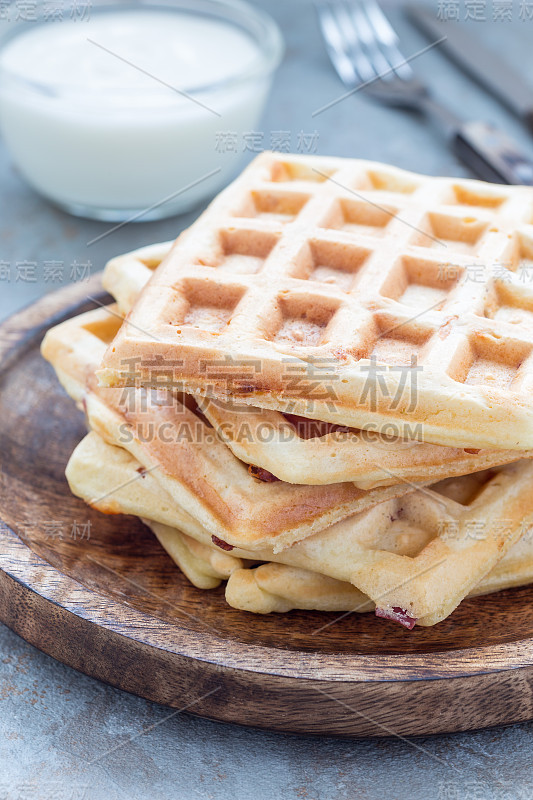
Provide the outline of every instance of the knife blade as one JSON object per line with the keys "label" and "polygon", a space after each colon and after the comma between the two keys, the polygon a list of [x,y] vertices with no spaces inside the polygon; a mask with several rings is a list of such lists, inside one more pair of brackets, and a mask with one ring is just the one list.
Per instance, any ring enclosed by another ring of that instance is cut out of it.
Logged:
{"label": "knife blade", "polygon": [[474,37],[466,27],[455,21],[439,20],[435,11],[422,4],[414,3],[404,7],[409,18],[425,35],[435,39],[446,37],[439,47],[447,56],[498,99],[504,105],[527,124],[533,131],[533,87],[527,84],[520,74],[502,60],[499,56],[483,43]]}

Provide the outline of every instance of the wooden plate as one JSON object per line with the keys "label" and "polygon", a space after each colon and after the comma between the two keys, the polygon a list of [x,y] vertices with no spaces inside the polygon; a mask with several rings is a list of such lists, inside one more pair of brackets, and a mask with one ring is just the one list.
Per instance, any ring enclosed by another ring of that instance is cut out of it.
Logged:
{"label": "wooden plate", "polygon": [[[286,615],[257,616],[233,610],[225,604],[222,590],[203,592],[189,585],[147,529],[133,517],[107,517],[91,510],[70,494],[63,472],[70,453],[85,433],[83,418],[60,388],[50,367],[39,356],[39,343],[46,328],[93,305],[86,296],[108,299],[99,291],[100,279],[97,275],[90,282],[53,293],[0,326],[0,618],[27,641],[66,664],[113,685],[152,700],[210,718],[284,731],[349,736],[415,735],[471,729],[533,718],[530,686],[533,675],[533,586],[464,602],[452,617],[433,628],[409,631],[371,615],[350,615],[315,633],[337,615],[296,611]],[[90,531],[81,526],[90,519]]]}

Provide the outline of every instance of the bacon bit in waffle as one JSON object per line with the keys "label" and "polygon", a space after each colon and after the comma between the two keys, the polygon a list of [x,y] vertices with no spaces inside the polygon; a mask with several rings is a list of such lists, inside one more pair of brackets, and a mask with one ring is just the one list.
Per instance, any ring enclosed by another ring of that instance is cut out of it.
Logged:
{"label": "bacon bit in waffle", "polygon": [[267,482],[267,483],[279,481],[279,479],[267,470],[253,465],[249,465],[248,468],[249,473],[255,478],[263,482]]}
{"label": "bacon bit in waffle", "polygon": [[391,514],[389,514],[389,518],[391,523],[396,521],[401,518],[402,515],[404,510],[402,506],[401,508],[397,509],[395,513]]}
{"label": "bacon bit in waffle", "polygon": [[283,413],[284,418],[293,425],[298,435],[304,439],[318,438],[334,432],[346,433],[355,430],[344,426],[340,426],[333,423],[325,422],[288,413]]}
{"label": "bacon bit in waffle", "polygon": [[416,621],[416,619],[409,616],[404,609],[397,607],[393,607],[392,609],[376,608],[375,613],[376,617],[382,618],[398,622],[403,626],[410,630],[414,628]]}
{"label": "bacon bit in waffle", "polygon": [[464,452],[469,454],[473,454],[475,455],[479,454],[480,450],[481,449],[473,448],[464,448]]}
{"label": "bacon bit in waffle", "polygon": [[341,347],[332,348],[332,354],[340,361],[346,361],[350,358],[350,354],[346,348]]}
{"label": "bacon bit in waffle", "polygon": [[219,538],[214,535],[212,535],[212,542],[217,546],[226,551],[230,551],[234,549],[234,546]]}
{"label": "bacon bit in waffle", "polygon": [[438,335],[440,339],[444,339],[451,333],[452,327],[453,322],[458,319],[458,315],[453,315],[447,319],[445,323],[440,327]]}

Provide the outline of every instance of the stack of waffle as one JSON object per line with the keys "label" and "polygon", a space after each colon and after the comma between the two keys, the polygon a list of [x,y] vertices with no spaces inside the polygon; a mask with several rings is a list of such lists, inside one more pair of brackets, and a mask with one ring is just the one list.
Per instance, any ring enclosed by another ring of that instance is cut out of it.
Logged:
{"label": "stack of waffle", "polygon": [[226,580],[226,600],[235,608],[260,613],[291,610],[370,611],[406,626],[432,625],[449,616],[466,595],[487,593],[533,581],[533,397],[533,190],[454,179],[429,178],[367,161],[267,154],[259,156],[175,243],[149,247],[112,260],[104,271],[104,285],[116,302],[65,322],[47,333],[42,349],[66,390],[86,413],[90,431],[71,456],[66,474],[73,492],[103,512],[133,514],[143,519],[185,574],[197,587],[209,589]]}

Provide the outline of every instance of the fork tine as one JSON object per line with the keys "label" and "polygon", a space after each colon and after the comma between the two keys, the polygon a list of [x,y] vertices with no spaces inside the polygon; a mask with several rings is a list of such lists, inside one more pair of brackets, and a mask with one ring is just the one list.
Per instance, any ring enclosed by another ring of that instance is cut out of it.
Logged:
{"label": "fork tine", "polygon": [[399,42],[398,37],[392,26],[376,0],[365,0],[365,6],[366,14],[371,25],[384,50],[388,60],[397,75],[407,80],[413,76],[413,71],[409,64],[407,63],[398,46]]}
{"label": "fork tine", "polygon": [[337,72],[345,84],[351,88],[376,83],[375,90],[386,87],[394,89],[394,82],[401,81],[404,87],[409,83],[414,90],[414,74],[399,50],[397,36],[376,0],[315,0],[319,22],[330,58]]}
{"label": "fork tine", "polygon": [[359,76],[360,82],[366,82],[375,79],[377,75],[374,64],[365,52],[360,36],[359,36],[351,14],[352,10],[350,3],[339,0],[333,0],[332,5],[334,9],[338,25],[344,36],[345,48],[348,58],[352,61]]}
{"label": "fork tine", "polygon": [[364,3],[354,2],[349,2],[348,7],[350,12],[350,16],[356,36],[368,55],[368,57],[376,72],[377,76],[386,80],[390,80],[391,76],[391,66],[381,51],[379,46],[379,42],[373,28],[370,24],[364,11]]}
{"label": "fork tine", "polygon": [[371,80],[377,77],[374,68],[362,49],[355,30],[348,10],[341,0],[322,0],[318,6],[322,29],[328,45],[329,54],[339,74],[345,83],[353,87]]}
{"label": "fork tine", "polygon": [[346,48],[341,26],[339,24],[332,6],[336,6],[336,3],[323,0],[321,3],[315,2],[319,22],[324,38],[329,56],[337,72],[345,84],[349,86],[356,86],[360,81],[359,77],[352,62],[346,52]]}

